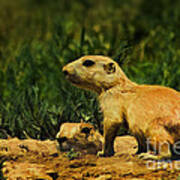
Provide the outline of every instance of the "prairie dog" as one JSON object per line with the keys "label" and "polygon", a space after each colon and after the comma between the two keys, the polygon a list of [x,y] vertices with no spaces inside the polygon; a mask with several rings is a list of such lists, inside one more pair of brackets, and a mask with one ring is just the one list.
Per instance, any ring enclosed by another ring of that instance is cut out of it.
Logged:
{"label": "prairie dog", "polygon": [[[138,153],[140,153],[144,159],[148,158],[157,159],[168,158],[172,156],[172,154],[176,153],[176,147],[178,150],[178,141],[180,151],[180,93],[170,88],[161,86],[151,85],[140,85],[135,83],[128,79],[128,78],[116,62],[111,59],[111,58],[103,56],[95,56],[91,55],[89,56],[84,56],[73,62],[63,67],[63,72],[68,80],[75,85],[81,88],[94,91],[99,94],[99,99],[104,118],[104,141],[103,150],[97,154],[101,156],[110,156],[114,154],[113,143],[117,132],[120,126],[126,125],[133,136],[135,136],[138,142]],[[146,150],[154,150],[154,155],[147,153],[143,153],[148,151]]]}

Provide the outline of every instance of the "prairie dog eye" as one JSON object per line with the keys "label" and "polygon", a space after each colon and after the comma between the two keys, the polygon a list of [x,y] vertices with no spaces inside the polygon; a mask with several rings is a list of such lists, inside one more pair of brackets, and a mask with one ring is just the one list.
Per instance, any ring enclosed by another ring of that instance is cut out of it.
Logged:
{"label": "prairie dog eye", "polygon": [[94,65],[96,63],[94,61],[90,60],[86,60],[83,62],[83,66],[89,67]]}

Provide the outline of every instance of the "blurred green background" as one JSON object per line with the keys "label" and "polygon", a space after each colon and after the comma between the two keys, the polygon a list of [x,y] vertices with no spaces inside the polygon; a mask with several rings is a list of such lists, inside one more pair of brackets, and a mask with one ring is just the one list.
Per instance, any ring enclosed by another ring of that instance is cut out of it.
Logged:
{"label": "blurred green background", "polygon": [[61,70],[62,66],[71,61],[83,55],[91,54],[106,55],[115,59],[121,66],[130,79],[139,83],[167,85],[180,91],[180,35],[179,31],[180,27],[180,1],[176,0],[153,0],[149,1],[143,0],[63,0],[0,0],[0,137],[5,138],[7,133],[12,136],[16,136],[20,138],[30,137],[40,139],[54,138],[59,128],[59,125],[64,122],[79,122],[81,119],[94,124],[100,129],[102,117],[95,94],[74,87],[64,79]]}

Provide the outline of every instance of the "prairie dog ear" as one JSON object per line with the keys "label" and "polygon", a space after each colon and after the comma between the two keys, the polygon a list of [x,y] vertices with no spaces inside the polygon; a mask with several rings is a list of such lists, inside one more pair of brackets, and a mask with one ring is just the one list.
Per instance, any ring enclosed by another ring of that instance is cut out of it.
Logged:
{"label": "prairie dog ear", "polygon": [[106,74],[110,74],[115,73],[116,69],[116,67],[114,63],[109,63],[105,65],[104,66],[104,70],[108,73]]}

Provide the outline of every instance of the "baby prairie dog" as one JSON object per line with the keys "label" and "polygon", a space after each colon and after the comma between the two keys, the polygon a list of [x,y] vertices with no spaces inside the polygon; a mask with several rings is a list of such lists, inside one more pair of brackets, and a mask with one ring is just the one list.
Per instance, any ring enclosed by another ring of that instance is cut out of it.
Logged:
{"label": "baby prairie dog", "polygon": [[[95,56],[84,56],[77,60],[63,67],[63,71],[67,79],[73,84],[81,88],[91,90],[98,93],[100,104],[104,118],[104,143],[102,151],[97,154],[101,156],[112,156],[114,153],[113,144],[118,130],[120,126],[126,126],[138,142],[138,153],[142,153],[138,156],[147,159],[157,159],[168,158],[175,154],[180,156],[180,93],[170,88],[161,86],[149,85],[140,85],[129,80],[117,63],[108,57],[102,56]],[[151,150],[155,154],[149,153]]]}

